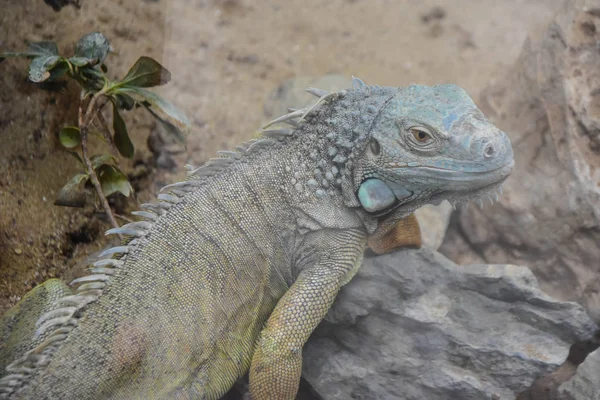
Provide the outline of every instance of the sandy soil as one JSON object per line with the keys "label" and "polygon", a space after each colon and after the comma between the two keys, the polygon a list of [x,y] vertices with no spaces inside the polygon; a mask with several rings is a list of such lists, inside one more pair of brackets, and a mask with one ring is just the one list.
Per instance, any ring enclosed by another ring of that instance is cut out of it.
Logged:
{"label": "sandy soil", "polygon": [[[161,185],[183,177],[183,163],[201,164],[219,149],[225,149],[251,137],[264,119],[263,102],[283,80],[295,76],[335,73],[359,76],[368,83],[399,86],[414,82],[426,84],[449,82],[460,84],[474,96],[516,59],[529,29],[551,17],[561,0],[455,0],[451,1],[413,0],[308,0],[293,2],[242,0],[110,0],[82,0],[82,10],[67,7],[57,14],[40,0],[0,1],[0,51],[24,49],[26,41],[54,40],[67,55],[80,35],[97,30],[104,33],[118,52],[106,60],[112,77],[122,76],[138,57],[145,54],[158,59],[173,73],[173,81],[159,91],[188,113],[194,127],[183,152],[173,156],[178,167],[172,170],[157,168],[156,155],[148,151],[147,138],[152,133],[156,137],[155,123],[140,110],[125,115],[137,150],[134,159],[122,161],[126,170],[136,177],[134,184],[140,202],[151,200]],[[82,210],[52,206],[57,191],[79,170],[76,162],[57,145],[56,135],[61,126],[75,122],[77,87],[70,86],[67,94],[43,92],[26,81],[27,60],[10,60],[0,64],[0,312],[16,302],[24,292],[51,276],[68,280],[82,273],[84,256],[107,245],[102,232],[109,226],[92,205]],[[131,200],[124,209],[133,207]]]}

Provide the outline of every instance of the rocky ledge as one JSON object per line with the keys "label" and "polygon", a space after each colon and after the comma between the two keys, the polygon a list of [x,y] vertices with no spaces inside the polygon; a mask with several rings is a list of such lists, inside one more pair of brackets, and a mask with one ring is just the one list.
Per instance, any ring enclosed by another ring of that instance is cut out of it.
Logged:
{"label": "rocky ledge", "polygon": [[554,300],[539,289],[535,278],[529,268],[511,265],[481,265],[459,266],[431,249],[425,248],[419,250],[405,250],[367,259],[356,277],[342,289],[326,320],[319,326],[305,347],[303,357],[303,376],[323,399],[385,399],[389,398],[441,400],[454,399],[513,399],[530,387],[535,379],[556,369],[565,362],[572,344],[590,339],[598,328],[580,304]]}

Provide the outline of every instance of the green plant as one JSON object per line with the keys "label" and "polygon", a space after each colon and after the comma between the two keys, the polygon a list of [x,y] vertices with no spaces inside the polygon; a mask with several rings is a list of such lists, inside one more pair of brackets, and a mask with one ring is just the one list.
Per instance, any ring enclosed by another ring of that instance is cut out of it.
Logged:
{"label": "green plant", "polygon": [[[133,191],[128,179],[118,166],[118,155],[130,158],[134,155],[134,148],[120,110],[130,110],[141,105],[169,129],[168,130],[182,139],[189,129],[189,123],[185,115],[165,99],[145,88],[163,85],[171,79],[171,73],[155,60],[144,56],[140,57],[130,69],[123,79],[111,81],[106,74],[108,70],[104,62],[111,49],[108,39],[97,31],[84,36],[77,42],[73,56],[68,58],[60,55],[55,42],[38,42],[29,44],[28,50],[24,52],[8,52],[0,53],[0,62],[8,57],[23,56],[32,59],[29,69],[29,80],[47,87],[58,82],[65,82],[61,79],[66,76],[75,80],[81,88],[77,126],[66,126],[59,131],[59,142],[82,164],[84,172],[74,176],[59,192],[55,204],[62,206],[83,207],[86,201],[84,186],[89,183],[94,187],[100,202],[112,225],[118,227],[106,197],[118,192],[129,198]],[[99,129],[100,136],[109,144],[112,154],[100,154],[89,156],[88,139],[93,125]],[[112,131],[102,113],[108,103],[112,104]]]}

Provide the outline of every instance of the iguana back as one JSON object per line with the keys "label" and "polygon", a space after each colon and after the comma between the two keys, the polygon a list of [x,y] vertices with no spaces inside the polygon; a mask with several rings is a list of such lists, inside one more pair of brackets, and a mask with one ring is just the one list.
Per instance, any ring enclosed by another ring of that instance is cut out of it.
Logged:
{"label": "iguana back", "polygon": [[[269,176],[279,168],[257,152],[252,158],[261,159],[265,174],[256,175],[252,160],[234,167],[205,183],[202,188],[178,199],[168,212],[168,217],[159,217],[138,243],[130,244],[122,265],[116,268],[102,295],[84,311],[69,336],[55,353],[47,367],[53,374],[39,374],[30,382],[26,398],[79,398],[172,398],[185,394],[184,398],[217,398],[248,370],[256,339],[274,306],[291,284],[295,218],[281,193],[275,176]],[[65,379],[74,383],[65,386]]]}

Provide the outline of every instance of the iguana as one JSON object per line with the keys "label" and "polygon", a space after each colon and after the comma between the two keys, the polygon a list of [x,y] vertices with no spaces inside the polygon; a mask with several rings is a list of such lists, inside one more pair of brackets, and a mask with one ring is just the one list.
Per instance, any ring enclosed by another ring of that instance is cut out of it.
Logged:
{"label": "iguana", "polygon": [[[248,371],[252,399],[294,399],[299,385],[303,344],[326,314],[341,287],[353,278],[360,266],[367,241],[382,253],[399,242],[392,232],[399,225],[415,229],[413,212],[426,203],[477,201],[483,196],[493,196],[514,167],[513,153],[509,138],[486,119],[467,94],[455,85],[388,87],[369,86],[355,78],[351,89],[330,93],[312,87],[307,90],[320,98],[313,106],[291,112],[265,126],[261,137],[230,151],[223,151],[200,168],[191,169],[185,181],[166,186],[158,196],[158,203],[142,205],[145,210],[133,213],[142,219],[106,233],[126,235],[124,243],[103,253],[103,258],[91,265],[91,274],[73,281],[77,291],[56,300],[54,293],[68,290],[59,282],[51,280],[52,289],[42,286],[22,300],[34,306],[20,305],[5,318],[3,353],[14,357],[0,383],[1,398],[17,399],[217,399]],[[290,129],[267,129],[280,123],[289,123]]]}

